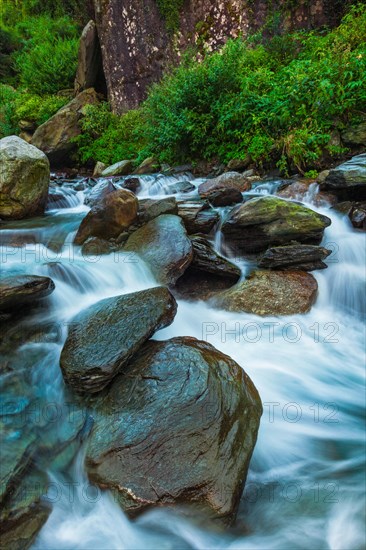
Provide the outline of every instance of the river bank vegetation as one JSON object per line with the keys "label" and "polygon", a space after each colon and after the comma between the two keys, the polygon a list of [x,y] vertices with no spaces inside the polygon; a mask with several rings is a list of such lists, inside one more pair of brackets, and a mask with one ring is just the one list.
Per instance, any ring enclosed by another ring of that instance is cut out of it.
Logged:
{"label": "river bank vegetation", "polygon": [[[186,52],[179,67],[173,69],[158,83],[152,86],[146,100],[139,109],[131,111],[120,117],[113,114],[107,101],[86,108],[82,133],[77,139],[79,164],[91,164],[99,161],[110,164],[125,158],[135,158],[138,162],[152,155],[160,162],[170,164],[203,160],[215,160],[226,163],[233,159],[246,160],[266,169],[276,167],[283,173],[315,171],[346,154],[349,150],[339,138],[342,131],[363,121],[366,113],[366,6],[359,5],[352,8],[337,28],[269,36],[266,32],[230,41],[219,51],[201,56],[194,50]],[[20,120],[28,120],[39,126],[71,98],[69,94],[76,68],[79,26],[72,19],[76,15],[71,11],[57,12],[57,1],[53,11],[44,9],[42,14],[30,10],[31,15],[16,21],[9,16],[4,20],[1,32],[2,48],[2,82],[0,93],[0,134],[7,135],[20,132]],[[3,46],[6,41],[13,44],[13,51],[6,53]]]}

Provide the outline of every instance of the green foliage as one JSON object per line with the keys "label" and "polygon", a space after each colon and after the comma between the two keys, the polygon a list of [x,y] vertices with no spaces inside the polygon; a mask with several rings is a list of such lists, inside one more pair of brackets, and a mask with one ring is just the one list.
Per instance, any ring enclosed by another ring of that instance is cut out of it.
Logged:
{"label": "green foliage", "polygon": [[333,128],[341,129],[365,116],[366,106],[366,7],[361,5],[352,9],[338,28],[328,33],[300,32],[275,37],[259,44],[256,39],[229,41],[221,51],[206,56],[201,63],[193,58],[185,61],[151,89],[148,97],[141,110],[145,124],[143,132],[147,141],[146,154],[152,154],[165,162],[218,158],[225,162],[235,158],[245,158],[248,153],[258,165],[277,164],[283,171],[316,169],[326,156],[336,156],[345,151],[329,143]]}
{"label": "green foliage", "polygon": [[18,134],[20,130],[19,123],[22,119],[33,123],[37,126],[43,123],[59,110],[68,100],[68,98],[53,95],[41,96],[14,90],[11,86],[0,85],[0,138],[7,135]]}
{"label": "green foliage", "polygon": [[13,27],[18,23],[32,16],[47,15],[53,18],[58,18],[66,15],[75,20],[85,23],[88,19],[89,15],[88,4],[88,0],[0,0],[0,26]]}
{"label": "green foliage", "polygon": [[140,110],[132,110],[120,117],[112,114],[107,103],[103,103],[96,106],[92,105],[88,106],[85,111],[85,116],[82,123],[83,129],[82,135],[75,139],[78,145],[80,159],[83,163],[100,161],[106,164],[112,164],[121,160],[135,158],[142,149],[144,145],[144,141],[141,137],[141,125],[142,115]]}
{"label": "green foliage", "polygon": [[168,30],[172,32],[176,31],[179,25],[179,17],[180,11],[184,4],[184,0],[156,0],[159,10],[161,14],[164,18],[166,22],[166,26]]}
{"label": "green foliage", "polygon": [[19,24],[16,28],[23,41],[23,48],[15,54],[15,66],[19,73],[20,84],[31,92],[37,94],[53,94],[62,89],[72,86],[76,71],[78,46],[77,27],[70,19],[65,17],[57,19],[43,16],[35,18],[30,18]]}
{"label": "green foliage", "polygon": [[17,128],[15,122],[15,107],[16,91],[10,86],[0,85],[0,138],[17,133]]}
{"label": "green foliage", "polygon": [[316,170],[310,170],[306,172],[305,171],[304,176],[307,178],[312,179],[316,179],[319,174],[320,173]]}
{"label": "green foliage", "polygon": [[53,95],[45,96],[41,97],[41,96],[26,93],[18,95],[15,101],[15,116],[18,121],[23,120],[34,122],[37,126],[42,124],[45,122],[62,107],[66,104],[69,98]]}

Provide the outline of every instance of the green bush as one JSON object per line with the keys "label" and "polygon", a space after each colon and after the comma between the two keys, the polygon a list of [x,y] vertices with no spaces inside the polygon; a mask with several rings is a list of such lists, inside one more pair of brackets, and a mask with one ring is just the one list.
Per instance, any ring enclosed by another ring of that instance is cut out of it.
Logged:
{"label": "green bush", "polygon": [[138,110],[132,110],[120,117],[112,114],[107,103],[103,103],[96,106],[91,105],[86,107],[85,114],[82,124],[83,130],[82,135],[76,138],[79,151],[79,157],[82,163],[101,161],[109,165],[124,159],[132,159],[138,156],[139,152],[143,149],[144,141],[141,136],[142,113]]}
{"label": "green bush", "polygon": [[359,6],[352,9],[338,28],[328,33],[312,32],[299,32],[269,39],[263,44],[258,44],[255,39],[230,41],[221,51],[206,56],[202,63],[193,59],[186,61],[152,88],[142,110],[145,121],[144,133],[148,142],[147,152],[158,156],[161,161],[172,162],[215,157],[225,161],[235,158],[245,158],[248,152],[258,165],[276,164],[284,171],[316,169],[326,155],[337,155],[345,151],[330,145],[330,135],[334,128],[341,129],[351,122],[356,122],[364,116],[366,107],[366,6]]}
{"label": "green bush", "polygon": [[15,89],[10,86],[0,84],[0,138],[17,133],[17,126],[15,122],[15,101],[17,93],[16,93]]}
{"label": "green bush", "polygon": [[77,26],[68,18],[53,19],[44,16],[36,18],[31,18],[19,24],[16,28],[23,39],[23,48],[15,56],[15,66],[19,73],[20,84],[29,91],[36,94],[53,94],[58,91],[72,86],[77,66],[78,43],[77,32]]}
{"label": "green bush", "polygon": [[67,103],[68,98],[52,95],[42,97],[37,95],[26,93],[28,92],[17,91],[10,86],[0,85],[0,138],[7,135],[18,134],[20,130],[19,123],[22,119],[32,122],[37,126],[45,122],[63,106]]}

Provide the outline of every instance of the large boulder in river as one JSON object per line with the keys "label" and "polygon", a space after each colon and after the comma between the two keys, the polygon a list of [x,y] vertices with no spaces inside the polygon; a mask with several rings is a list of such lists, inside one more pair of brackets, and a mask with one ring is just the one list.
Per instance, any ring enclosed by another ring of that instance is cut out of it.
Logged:
{"label": "large boulder in river", "polygon": [[254,271],[248,279],[215,296],[212,301],[215,306],[228,311],[239,312],[245,312],[263,316],[270,315],[290,315],[308,312],[316,299],[318,286],[316,280],[311,274],[300,271]]}
{"label": "large boulder in river", "polygon": [[299,244],[293,244],[291,245],[274,247],[267,249],[258,262],[259,267],[275,269],[292,269],[308,271],[327,268],[327,265],[322,261],[331,254],[331,251],[319,246]]}
{"label": "large boulder in river", "polygon": [[159,216],[135,231],[128,239],[124,247],[124,251],[135,252],[147,263],[156,279],[160,284],[174,284],[176,281],[184,272],[190,264],[193,258],[193,253],[191,241],[188,237],[182,221],[178,216],[168,214]]}
{"label": "large boulder in river", "polygon": [[32,305],[51,294],[55,288],[53,281],[48,277],[32,275],[14,275],[2,279],[0,283],[0,311],[16,310],[17,313],[24,306]]}
{"label": "large boulder in river", "polygon": [[75,244],[81,245],[91,236],[106,239],[117,237],[121,232],[129,227],[137,219],[138,205],[138,201],[135,195],[129,191],[122,189],[118,189],[107,193],[102,200],[96,202],[89,212],[83,219],[80,225],[74,240]]}
{"label": "large boulder in river", "polygon": [[121,370],[132,356],[154,332],[171,324],[175,316],[177,307],[175,300],[168,290],[162,286],[150,289],[102,300],[79,313],[72,321],[68,335],[61,354],[60,364],[65,380],[79,392],[95,393],[103,389]]}
{"label": "large boulder in river", "polygon": [[305,243],[318,244],[322,240],[324,229],[332,223],[330,219],[302,205],[270,196],[253,199],[232,210],[222,226],[222,232],[229,243],[234,245],[239,250],[245,252],[255,252],[264,250],[270,245],[280,245],[288,243],[294,240]]}
{"label": "large boulder in river", "polygon": [[334,169],[330,170],[328,175],[320,186],[322,190],[329,191],[336,195],[341,200],[366,200],[366,153],[353,157],[353,158]]}
{"label": "large boulder in river", "polygon": [[9,136],[0,140],[0,164],[1,168],[0,185],[0,218],[7,219],[19,219],[43,213],[47,202],[50,173],[49,161],[43,152],[16,136]]}
{"label": "large boulder in river", "polygon": [[32,144],[42,150],[48,157],[51,163],[55,165],[64,163],[69,165],[70,161],[70,156],[76,149],[75,139],[82,132],[81,123],[87,105],[94,105],[100,102],[94,89],[91,88],[82,92],[78,95],[73,100],[63,107],[54,115],[42,125],[38,127],[32,138]]}
{"label": "large boulder in river", "polygon": [[107,393],[95,399],[93,416],[95,421],[86,451],[86,466],[90,480],[104,488],[113,490],[123,509],[130,515],[134,515],[151,506],[194,503],[205,507],[211,515],[232,518],[236,511],[245,481],[250,460],[256,440],[262,408],[259,396],[252,382],[239,365],[209,344],[192,338],[181,337],[165,341],[151,341],[145,344],[129,363],[124,373],[116,378]]}

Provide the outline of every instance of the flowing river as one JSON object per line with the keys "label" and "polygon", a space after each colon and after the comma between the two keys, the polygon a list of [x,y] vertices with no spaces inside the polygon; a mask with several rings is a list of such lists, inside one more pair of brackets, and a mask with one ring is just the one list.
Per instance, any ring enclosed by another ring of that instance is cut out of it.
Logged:
{"label": "flowing river", "polygon": [[[348,219],[328,208],[316,208],[308,195],[309,206],[332,218],[332,224],[325,232],[323,245],[332,250],[326,270],[313,272],[319,284],[319,296],[309,314],[284,317],[264,317],[213,310],[202,302],[178,301],[178,313],[172,325],[156,334],[155,339],[163,340],[177,336],[193,336],[207,341],[234,359],[246,370],[260,393],[264,410],[258,437],[236,523],[233,528],[211,527],[171,509],[156,509],[144,514],[134,521],[127,519],[110,493],[101,491],[89,484],[83,466],[83,437],[72,449],[73,456],[67,467],[44,463],[50,483],[46,497],[52,505],[52,512],[32,547],[40,550],[109,549],[141,550],[158,549],[251,549],[305,549],[360,550],[365,547],[365,502],[363,468],[365,457],[364,409],[365,403],[365,331],[363,326],[366,234],[353,229]],[[65,417],[51,418],[51,406],[65,410],[67,395],[58,363],[68,324],[77,312],[105,297],[128,293],[158,285],[147,267],[137,256],[124,253],[83,257],[79,248],[72,245],[73,236],[88,207],[83,205],[84,191],[74,192],[71,186],[62,186],[67,207],[51,210],[42,218],[8,223],[0,233],[3,276],[22,273],[51,276],[57,288],[48,300],[48,308],[37,311],[27,323],[47,327],[35,341],[25,342],[17,353],[18,372],[27,377],[27,395],[8,373],[1,376],[5,395],[22,409],[24,399],[36,399],[44,413],[30,419],[46,447],[65,435]],[[140,196],[165,197],[173,178],[146,176]],[[256,188],[255,193],[267,194],[274,191],[276,183],[270,182]],[[244,275],[251,267],[242,259],[230,258],[240,266]],[[197,196],[195,191],[176,197],[191,201]],[[212,239],[223,252],[219,229]]]}

